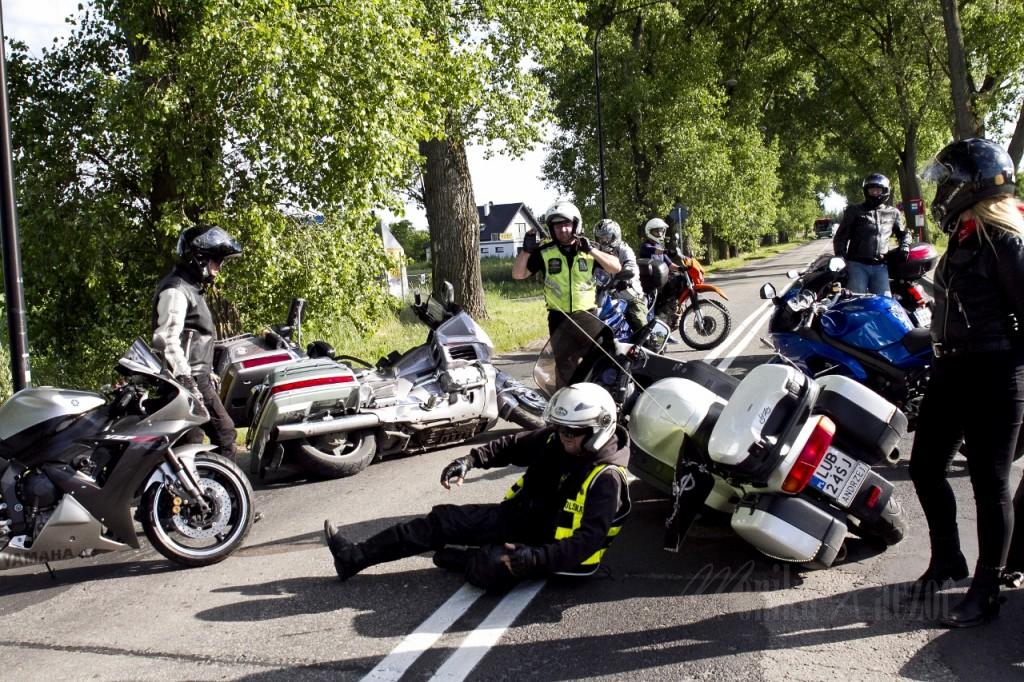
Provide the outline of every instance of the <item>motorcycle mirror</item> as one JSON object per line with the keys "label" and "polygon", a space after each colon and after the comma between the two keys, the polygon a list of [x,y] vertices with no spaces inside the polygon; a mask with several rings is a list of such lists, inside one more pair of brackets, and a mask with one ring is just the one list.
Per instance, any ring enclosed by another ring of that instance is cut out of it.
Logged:
{"label": "motorcycle mirror", "polygon": [[842,271],[845,267],[845,260],[842,258],[837,256],[831,258],[828,265],[829,271],[834,273]]}
{"label": "motorcycle mirror", "polygon": [[794,270],[791,270],[787,271],[786,275],[788,279],[796,279],[800,276],[799,275],[798,271]]}
{"label": "motorcycle mirror", "polygon": [[775,298],[777,294],[776,290],[771,283],[766,283],[760,288],[759,295],[762,300],[771,300]]}
{"label": "motorcycle mirror", "polygon": [[454,301],[454,290],[453,285],[449,282],[445,280],[442,293],[442,304],[446,306],[451,305]]}
{"label": "motorcycle mirror", "polygon": [[414,305],[418,307],[423,305],[422,304],[422,300],[421,293],[417,290],[414,294]]}
{"label": "motorcycle mirror", "polygon": [[641,343],[643,347],[657,354],[661,353],[667,344],[669,335],[671,332],[669,325],[661,319],[655,318],[648,326],[642,337]]}

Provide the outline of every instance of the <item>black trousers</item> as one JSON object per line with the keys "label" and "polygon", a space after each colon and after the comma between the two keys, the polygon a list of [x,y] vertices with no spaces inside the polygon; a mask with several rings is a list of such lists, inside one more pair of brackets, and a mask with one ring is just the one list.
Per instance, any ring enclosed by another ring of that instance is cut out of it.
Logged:
{"label": "black trousers", "polygon": [[[541,544],[542,540],[511,518],[500,504],[477,504],[455,505],[436,505],[429,514],[400,524],[379,535],[384,537],[392,530],[402,545],[404,557],[441,549],[448,545],[480,546],[490,544],[507,542],[529,544]],[[368,539],[366,545],[374,542],[376,537]]]}
{"label": "black trousers", "polygon": [[[212,381],[210,374],[199,374],[193,376],[203,400],[204,405],[210,417],[209,421],[202,426],[202,430],[209,438],[211,443],[216,445],[219,453],[230,458],[234,458],[236,451],[236,431],[234,423],[223,404]],[[198,433],[192,433],[187,442],[198,443],[202,441],[202,436]]]}
{"label": "black trousers", "polygon": [[1002,352],[967,354],[936,359],[922,405],[910,463],[910,473],[932,536],[948,537],[957,535],[956,500],[947,478],[949,466],[960,445],[965,438],[970,478],[977,509],[977,529],[979,545],[979,564],[995,567],[1005,566],[1014,522],[1009,480],[1011,464],[1024,412],[1024,352]]}

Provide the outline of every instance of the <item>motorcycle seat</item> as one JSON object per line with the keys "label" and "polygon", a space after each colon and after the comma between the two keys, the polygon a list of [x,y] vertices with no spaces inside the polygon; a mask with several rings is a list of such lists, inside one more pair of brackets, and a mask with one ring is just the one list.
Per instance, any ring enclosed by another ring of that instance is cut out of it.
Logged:
{"label": "motorcycle seat", "polygon": [[905,335],[901,341],[902,344],[911,355],[916,355],[927,349],[930,349],[932,341],[931,336],[930,329],[926,328],[914,328]]}

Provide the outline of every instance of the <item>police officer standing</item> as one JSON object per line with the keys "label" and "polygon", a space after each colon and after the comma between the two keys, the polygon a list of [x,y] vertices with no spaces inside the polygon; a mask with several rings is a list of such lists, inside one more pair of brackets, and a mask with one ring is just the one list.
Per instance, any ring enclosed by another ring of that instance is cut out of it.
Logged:
{"label": "police officer standing", "polygon": [[890,296],[888,268],[885,262],[885,256],[891,236],[896,235],[904,261],[909,254],[910,244],[910,233],[904,229],[902,216],[899,210],[886,204],[891,195],[890,179],[879,173],[871,173],[864,178],[862,185],[865,202],[847,207],[833,240],[834,252],[836,256],[844,258],[847,264],[847,288],[854,292]]}
{"label": "police officer standing", "polygon": [[541,244],[535,231],[528,232],[524,240],[523,249],[517,256],[512,268],[512,279],[523,280],[538,272],[544,272],[544,290],[548,313],[549,334],[553,334],[570,313],[596,310],[596,283],[593,276],[596,265],[612,276],[620,272],[621,264],[615,256],[596,249],[584,235],[581,214],[574,204],[559,200],[549,208],[543,218],[553,240]]}
{"label": "police officer standing", "polygon": [[204,296],[206,288],[214,283],[224,261],[241,253],[241,246],[221,228],[211,225],[199,225],[184,230],[179,237],[177,248],[178,261],[173,270],[158,283],[153,299],[152,320],[154,350],[162,353],[165,362],[177,381],[193,392],[209,413],[210,419],[202,428],[222,455],[234,458],[236,433],[234,424],[224,407],[213,381],[212,366],[216,334],[212,316]]}
{"label": "police officer standing", "polygon": [[941,621],[946,627],[972,627],[998,616],[1000,575],[1006,564],[1014,522],[1009,484],[1011,461],[1017,446],[1024,408],[1024,223],[1015,200],[1015,173],[1013,160],[1000,146],[983,139],[965,139],[946,146],[921,172],[922,179],[938,184],[931,211],[950,239],[948,249],[936,268],[934,317],[931,329],[935,359],[922,405],[910,463],[910,474],[930,529],[931,559],[925,572],[913,583],[913,597],[928,597],[949,581],[968,577],[968,565],[960,547],[955,496],[947,479],[948,468],[963,438],[977,513],[978,558],[969,592]]}
{"label": "police officer standing", "polygon": [[[447,489],[461,485],[469,470],[513,465],[527,468],[500,504],[436,505],[428,515],[389,527],[365,541],[356,544],[343,536],[328,519],[323,528],[339,579],[344,580],[370,566],[433,550],[435,565],[464,572],[471,583],[484,588],[504,588],[521,579],[554,574],[584,576],[596,572],[608,547],[617,535],[631,507],[625,467],[629,458],[629,435],[617,425],[615,402],[605,389],[593,383],[579,383],[556,391],[544,412],[545,428],[501,437],[448,464],[441,474],[441,484]],[[468,552],[447,545],[473,546]]]}

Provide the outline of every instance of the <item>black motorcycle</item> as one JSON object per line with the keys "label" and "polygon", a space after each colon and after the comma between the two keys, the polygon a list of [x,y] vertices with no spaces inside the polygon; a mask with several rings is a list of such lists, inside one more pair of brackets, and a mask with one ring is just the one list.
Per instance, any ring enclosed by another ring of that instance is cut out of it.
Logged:
{"label": "black motorcycle", "polygon": [[0,570],[139,547],[131,509],[139,499],[138,517],[151,544],[168,559],[192,568],[222,561],[241,546],[254,521],[253,494],[248,480],[232,461],[211,452],[213,445],[184,444],[184,436],[209,419],[203,405],[163,369],[159,360],[142,340],[136,340],[116,365],[124,379],[105,394],[46,387],[22,389],[0,407]]}

